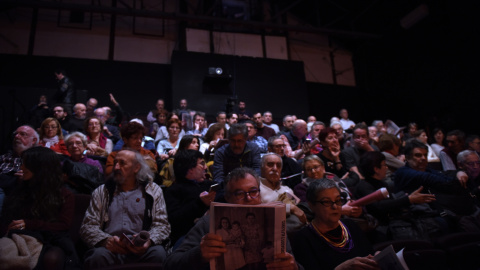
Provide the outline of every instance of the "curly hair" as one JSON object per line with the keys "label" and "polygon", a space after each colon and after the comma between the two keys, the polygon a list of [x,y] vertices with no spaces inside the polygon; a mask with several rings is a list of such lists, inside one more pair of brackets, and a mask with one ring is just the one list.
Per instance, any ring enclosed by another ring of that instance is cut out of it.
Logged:
{"label": "curly hair", "polygon": [[133,135],[140,133],[142,134],[142,137],[145,136],[146,132],[146,130],[144,126],[136,122],[129,122],[121,127],[121,134],[122,138],[130,139]]}

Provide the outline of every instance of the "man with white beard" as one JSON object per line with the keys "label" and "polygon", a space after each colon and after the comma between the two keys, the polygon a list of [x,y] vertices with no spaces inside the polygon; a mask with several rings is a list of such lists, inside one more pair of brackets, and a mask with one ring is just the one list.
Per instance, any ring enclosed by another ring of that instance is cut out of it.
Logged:
{"label": "man with white beard", "polygon": [[13,134],[14,136],[12,146],[12,151],[0,156],[0,212],[1,212],[5,195],[14,187],[17,181],[17,177],[21,177],[22,173],[20,167],[22,163],[21,154],[26,150],[36,145],[39,140],[39,136],[37,132],[30,126],[25,125],[17,128]]}

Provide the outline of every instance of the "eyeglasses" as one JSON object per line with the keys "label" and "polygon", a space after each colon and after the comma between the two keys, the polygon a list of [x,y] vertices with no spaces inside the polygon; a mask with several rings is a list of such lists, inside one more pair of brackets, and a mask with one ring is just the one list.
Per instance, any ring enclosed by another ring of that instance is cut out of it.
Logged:
{"label": "eyeglasses", "polygon": [[100,126],[100,123],[89,123],[88,126],[91,127],[96,126]]}
{"label": "eyeglasses", "polygon": [[480,166],[480,161],[476,161],[474,162],[466,162],[465,164],[471,167],[478,166]]}
{"label": "eyeglasses", "polygon": [[272,147],[277,148],[284,148],[287,146],[284,144],[278,144],[280,145],[275,145]]}
{"label": "eyeglasses", "polygon": [[328,200],[315,201],[315,203],[321,203],[323,206],[328,207],[332,207],[334,204],[338,206],[342,206],[345,202],[345,200],[343,199],[339,199],[334,201]]}
{"label": "eyeglasses", "polygon": [[233,194],[236,199],[239,200],[245,200],[247,197],[248,196],[253,199],[257,198],[260,194],[260,190],[258,189],[253,189],[247,192],[239,190],[234,192]]}
{"label": "eyeglasses", "polygon": [[55,125],[53,126],[44,126],[44,129],[56,129],[59,127]]}
{"label": "eyeglasses", "polygon": [[306,171],[317,171],[323,166],[319,165],[317,165],[311,168],[305,168]]}

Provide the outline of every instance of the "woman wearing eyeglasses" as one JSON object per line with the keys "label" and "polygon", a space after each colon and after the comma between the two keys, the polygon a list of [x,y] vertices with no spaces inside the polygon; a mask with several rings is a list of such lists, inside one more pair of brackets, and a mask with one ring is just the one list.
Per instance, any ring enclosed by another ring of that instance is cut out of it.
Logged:
{"label": "woman wearing eyeglasses", "polygon": [[307,269],[380,269],[377,264],[372,258],[373,248],[364,234],[354,221],[347,219],[341,221],[343,200],[340,194],[340,190],[333,180],[325,179],[322,181],[315,181],[310,184],[307,190],[307,198],[308,204],[314,215],[314,217],[310,224],[302,229],[292,239],[292,247],[296,260]]}
{"label": "woman wearing eyeglasses", "polygon": [[86,119],[84,126],[86,133],[88,141],[87,146],[87,154],[97,156],[108,156],[112,151],[113,147],[113,143],[110,139],[106,138],[103,134],[103,125],[99,118],[93,116]]}
{"label": "woman wearing eyeglasses", "polygon": [[324,164],[320,158],[316,155],[310,155],[305,157],[303,161],[303,168],[306,178],[302,179],[302,182],[297,185],[294,189],[295,195],[299,197],[302,202],[306,202],[307,200],[306,194],[308,187],[312,182],[326,179],[333,180],[340,188],[343,196],[346,200],[347,203],[340,207],[343,215],[350,217],[358,217],[362,215],[362,208],[357,206],[351,206],[351,199],[352,201],[351,193],[343,179],[338,178],[335,174],[326,172]]}
{"label": "woman wearing eyeglasses", "polygon": [[56,153],[65,155],[70,157],[70,155],[64,142],[61,126],[57,119],[50,117],[44,120],[41,125],[39,133],[40,137],[39,145],[49,148],[56,152]]}

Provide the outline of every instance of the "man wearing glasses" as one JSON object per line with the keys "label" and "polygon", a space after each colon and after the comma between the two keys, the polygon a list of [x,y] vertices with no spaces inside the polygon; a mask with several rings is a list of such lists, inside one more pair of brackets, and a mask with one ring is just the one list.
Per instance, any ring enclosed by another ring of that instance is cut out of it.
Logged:
{"label": "man wearing glasses", "polygon": [[9,193],[9,191],[13,189],[17,181],[17,177],[22,177],[22,172],[20,168],[22,162],[21,155],[24,151],[34,146],[36,146],[39,141],[39,136],[37,132],[30,126],[25,125],[17,128],[13,134],[12,151],[0,156],[0,212],[1,212],[5,195]]}
{"label": "man wearing glasses", "polygon": [[[225,243],[220,235],[209,233],[209,214],[199,220],[186,236],[182,243],[167,259],[164,265],[164,269],[209,269],[209,261],[222,255],[227,251]],[[255,171],[244,167],[235,169],[229,173],[225,180],[225,198],[227,202],[232,204],[253,205],[261,204],[260,185],[259,179]],[[290,246],[287,241],[287,249],[288,253],[278,254],[275,256],[277,260],[267,265],[271,269],[299,269],[291,252]]]}
{"label": "man wearing glasses", "polygon": [[464,150],[457,155],[457,159],[458,167],[465,172],[468,176],[469,180],[467,183],[467,188],[471,193],[471,194],[477,196],[477,201],[480,196],[480,158],[477,152],[473,150]]}
{"label": "man wearing glasses", "polygon": [[280,136],[274,136],[269,138],[268,143],[268,152],[272,152],[280,156],[282,161],[283,166],[282,166],[281,170],[282,184],[286,185],[292,189],[298,184],[302,181],[301,175],[302,169],[300,165],[293,159],[285,155],[285,150],[286,144]]}

